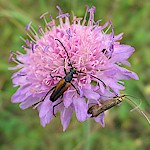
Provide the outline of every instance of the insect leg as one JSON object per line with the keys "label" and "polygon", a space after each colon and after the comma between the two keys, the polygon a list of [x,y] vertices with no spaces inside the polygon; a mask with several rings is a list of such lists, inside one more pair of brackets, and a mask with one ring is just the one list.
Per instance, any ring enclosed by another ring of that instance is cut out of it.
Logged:
{"label": "insect leg", "polygon": [[53,108],[53,114],[56,118],[56,116],[54,112],[54,108],[58,105],[62,103],[62,101],[60,101],[60,102],[54,105]]}
{"label": "insect leg", "polygon": [[67,73],[66,68],[64,66],[64,71],[66,75]]}
{"label": "insect leg", "polygon": [[53,78],[57,77],[55,78],[63,78],[60,76],[53,76],[50,74],[51,77]]}
{"label": "insect leg", "polygon": [[91,74],[89,75],[92,76],[94,78],[95,78],[103,83],[103,84],[106,88],[106,84],[100,79]]}
{"label": "insect leg", "polygon": [[[103,83],[103,84],[106,88],[106,84],[100,79],[91,74],[88,74],[89,75]],[[78,73],[82,73],[86,75],[87,75],[87,73],[81,71],[77,71]]]}
{"label": "insect leg", "polygon": [[52,90],[56,88],[56,86],[55,86],[49,90],[46,94],[42,100],[34,104],[33,106],[35,106],[40,103],[44,101],[47,96]]}
{"label": "insect leg", "polygon": [[79,91],[72,82],[71,84],[79,95],[80,95]]}

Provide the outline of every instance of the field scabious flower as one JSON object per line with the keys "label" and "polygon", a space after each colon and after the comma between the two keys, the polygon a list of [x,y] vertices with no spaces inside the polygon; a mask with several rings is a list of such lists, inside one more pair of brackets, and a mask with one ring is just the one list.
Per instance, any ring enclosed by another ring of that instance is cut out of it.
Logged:
{"label": "field scabious flower", "polygon": [[[19,108],[25,109],[39,103],[36,107],[38,109],[41,125],[44,126],[54,118],[53,111],[53,106],[62,101],[59,105],[55,107],[55,113],[60,112],[61,122],[65,131],[68,126],[73,113],[75,112],[77,118],[81,123],[90,117],[87,113],[88,105],[93,102],[97,104],[102,95],[106,95],[110,96],[112,92],[118,94],[125,88],[121,80],[127,80],[131,78],[138,80],[138,76],[133,72],[128,70],[121,66],[122,64],[130,66],[130,64],[127,60],[134,51],[134,48],[128,45],[120,44],[119,40],[122,40],[122,33],[115,36],[111,21],[107,22],[103,25],[99,25],[100,19],[96,23],[94,20],[95,7],[87,8],[84,18],[77,18],[74,14],[72,21],[68,13],[63,14],[61,9],[57,6],[60,14],[56,17],[59,21],[59,25],[56,25],[55,21],[50,15],[50,21],[48,22],[45,17],[48,13],[43,14],[40,18],[44,19],[46,26],[44,29],[40,26],[37,33],[30,22],[26,27],[26,28],[29,39],[24,40],[27,46],[21,46],[25,50],[25,54],[18,51],[16,52],[11,52],[9,59],[17,63],[16,66],[10,69],[18,71],[12,75],[12,81],[14,85],[19,87],[15,94],[12,97],[12,103],[21,103]],[[47,95],[44,101],[40,102],[49,90],[53,87],[55,87],[60,80],[60,78],[52,76],[58,76],[65,77],[64,66],[68,72],[70,68],[67,53],[68,53],[72,66],[76,68],[79,72],[85,72],[83,73],[78,73],[77,78],[73,78],[71,82],[79,91],[79,95],[72,85],[64,92],[63,97],[58,98],[55,102],[50,101],[50,96],[53,90]],[[94,120],[104,126],[104,113],[95,118]],[[67,51],[66,53],[62,45],[55,39],[59,39],[63,44]],[[89,17],[87,20],[87,15],[89,12]],[[100,81],[101,79],[105,84],[105,85]]]}

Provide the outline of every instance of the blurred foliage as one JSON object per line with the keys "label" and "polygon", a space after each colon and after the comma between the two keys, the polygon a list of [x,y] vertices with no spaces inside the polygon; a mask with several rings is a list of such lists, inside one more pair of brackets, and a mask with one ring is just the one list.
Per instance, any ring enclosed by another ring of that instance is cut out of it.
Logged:
{"label": "blurred foliage", "polygon": [[[43,149],[56,150],[60,149],[65,150],[79,150],[83,149],[88,150],[94,149],[95,150],[101,149],[106,150],[110,149],[113,150],[119,149],[124,150],[148,150],[150,147],[150,129],[148,124],[144,118],[140,114],[135,111],[134,113],[130,113],[131,108],[128,103],[124,102],[121,106],[114,108],[107,112],[105,117],[106,127],[102,128],[95,122],[91,119],[83,123],[77,122],[75,116],[72,119],[68,129],[65,133],[63,133],[59,117],[53,119],[53,121],[48,125],[45,128],[41,127],[37,111],[30,109],[23,111],[20,109],[18,104],[11,104],[11,97],[16,89],[12,87],[11,78],[12,72],[8,71],[8,67],[14,64],[8,64],[9,50],[20,50],[23,43],[19,37],[20,36],[25,37],[25,33],[24,26],[32,20],[33,24],[38,26],[42,21],[38,18],[44,12],[49,11],[55,18],[59,12],[56,9],[56,5],[60,6],[64,12],[71,13],[72,9],[77,16],[83,16],[85,12],[85,5],[96,6],[96,19],[103,19],[102,23],[112,20],[115,29],[115,33],[118,34],[124,31],[124,37],[121,42],[134,46],[136,50],[130,59],[132,66],[132,70],[138,73],[139,77],[139,81],[130,80],[125,82],[126,89],[125,93],[136,96],[142,100],[142,108],[150,114],[150,49],[149,51],[150,43],[150,5],[149,0],[144,0],[140,1],[134,0],[116,0],[112,1],[106,0],[81,0],[83,1],[75,0],[39,0],[35,1],[27,0],[19,0],[21,1],[13,0],[10,1],[6,0],[0,0],[0,32],[1,36],[0,45],[0,150],[38,150]],[[138,104],[139,100],[134,99]]]}

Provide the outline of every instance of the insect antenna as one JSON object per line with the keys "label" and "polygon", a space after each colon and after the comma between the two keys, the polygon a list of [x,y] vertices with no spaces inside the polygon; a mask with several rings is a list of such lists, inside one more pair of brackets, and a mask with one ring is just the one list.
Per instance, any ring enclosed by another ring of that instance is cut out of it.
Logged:
{"label": "insect antenna", "polygon": [[69,62],[69,64],[67,64],[73,68],[73,66],[72,66],[70,58],[68,53],[65,47],[62,42],[58,39],[54,39],[56,40],[61,44],[65,51],[67,55]]}
{"label": "insect antenna", "polygon": [[86,73],[81,71],[77,71],[78,73],[82,73],[86,75],[87,75],[87,74],[100,81],[104,86],[105,88],[106,86],[106,85],[102,80],[97,77],[94,76],[94,75]]}
{"label": "insect antenna", "polygon": [[133,101],[129,98],[127,97],[125,97],[128,101],[132,103],[141,114],[143,114],[144,118],[145,117],[149,124],[150,124],[150,120],[146,114],[144,113],[142,109],[140,109],[138,105]]}
{"label": "insect antenna", "polygon": [[136,97],[131,95],[125,94],[121,96],[126,96],[131,97],[136,99],[140,99]]}

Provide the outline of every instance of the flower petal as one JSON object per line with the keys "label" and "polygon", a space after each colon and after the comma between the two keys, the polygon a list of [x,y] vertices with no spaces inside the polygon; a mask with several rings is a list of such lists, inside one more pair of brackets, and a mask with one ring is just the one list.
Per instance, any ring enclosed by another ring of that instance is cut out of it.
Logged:
{"label": "flower petal", "polygon": [[69,90],[65,92],[63,98],[63,102],[65,107],[68,108],[71,104],[73,100],[72,101],[73,95],[75,92],[76,91],[74,91]]}
{"label": "flower petal", "polygon": [[132,53],[134,52],[134,48],[130,46],[126,45],[117,45],[114,50],[113,55],[112,53],[112,58],[110,60],[111,63],[117,62],[121,62],[129,58]]}
{"label": "flower petal", "polygon": [[42,105],[38,106],[39,115],[41,123],[41,124],[43,127],[51,121],[53,117],[53,109],[52,102],[47,98],[40,104]]}
{"label": "flower petal", "polygon": [[89,89],[84,88],[83,91],[84,91],[84,95],[87,97],[85,98],[97,100],[100,98],[100,95],[92,90],[91,88],[91,90]]}
{"label": "flower petal", "polygon": [[34,97],[30,96],[26,99],[28,100],[23,101],[20,105],[21,110],[22,109],[25,109],[32,106],[38,102],[39,101],[40,101],[39,97]]}
{"label": "flower petal", "polygon": [[70,106],[67,108],[64,107],[61,112],[60,116],[61,118],[61,123],[63,127],[63,131],[65,131],[68,126],[70,122],[71,117],[73,113],[73,110],[71,106]]}
{"label": "flower petal", "polygon": [[131,78],[136,79],[134,80],[138,80],[139,79],[137,74],[133,72],[128,70],[125,68],[118,66],[117,67],[122,74],[123,76],[124,74],[124,78],[127,80]]}
{"label": "flower petal", "polygon": [[86,120],[87,118],[87,105],[84,98],[78,98],[80,97],[76,98],[74,96],[73,101],[74,107],[76,112],[76,116],[79,121],[82,122]]}
{"label": "flower petal", "polygon": [[28,97],[32,95],[32,94],[29,89],[30,85],[31,84],[25,84],[24,86],[20,87],[12,97],[12,102],[15,103],[22,102]]}
{"label": "flower petal", "polygon": [[105,116],[104,113],[102,113],[93,119],[97,122],[103,127],[105,126],[104,117]]}

